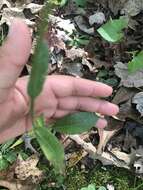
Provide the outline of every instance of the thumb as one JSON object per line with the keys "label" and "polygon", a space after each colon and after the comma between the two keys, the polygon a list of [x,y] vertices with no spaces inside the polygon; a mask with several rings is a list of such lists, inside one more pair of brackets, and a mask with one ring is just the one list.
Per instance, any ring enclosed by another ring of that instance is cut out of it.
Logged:
{"label": "thumb", "polygon": [[10,28],[9,33],[6,40],[2,46],[0,48],[0,103],[7,99],[11,89],[14,87],[15,83],[21,72],[29,57],[31,48],[31,39],[30,32],[27,26],[24,22],[19,19],[14,19],[11,24]]}

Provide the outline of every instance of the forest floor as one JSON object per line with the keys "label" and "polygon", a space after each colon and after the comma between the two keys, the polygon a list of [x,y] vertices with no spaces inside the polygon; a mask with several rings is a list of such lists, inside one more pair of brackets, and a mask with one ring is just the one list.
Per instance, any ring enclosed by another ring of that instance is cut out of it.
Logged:
{"label": "forest floor", "polygon": [[[32,139],[32,143],[33,150],[30,143],[27,150],[24,142],[28,142],[25,136],[16,138],[7,142],[0,146],[0,189],[21,190],[31,190],[35,189],[40,190],[79,190],[83,187],[87,187],[90,184],[95,184],[97,189],[108,190],[143,190],[143,184],[143,121],[142,117],[143,111],[143,39],[143,0],[96,0],[62,0],[60,4],[51,11],[49,29],[47,34],[47,38],[51,52],[51,57],[48,74],[62,74],[85,78],[105,83],[113,87],[113,94],[108,100],[120,106],[120,111],[116,118],[111,117],[107,118],[108,122],[107,128],[99,136],[99,132],[94,126],[90,132],[79,136],[79,138],[94,145],[104,158],[93,159],[87,150],[70,137],[64,137],[64,144],[66,159],[66,177],[56,176],[48,161],[44,157],[37,143],[31,133]],[[43,6],[44,0],[2,0],[0,3],[0,38],[1,44],[8,32],[8,26],[11,17],[19,17],[24,20],[29,26],[33,35],[33,48],[35,43],[37,23],[39,17],[39,13]],[[128,21],[127,25],[121,29],[116,33],[113,27],[110,23],[111,19],[115,20],[121,22],[118,26],[123,24],[124,20]],[[25,67],[21,75],[28,75],[31,68],[30,58],[29,61]],[[106,23],[110,24],[101,33],[97,30]],[[33,153],[34,148],[41,156],[37,158]],[[18,173],[14,173],[17,167]],[[134,65],[130,68],[129,64]],[[20,158],[19,162],[16,161]]]}

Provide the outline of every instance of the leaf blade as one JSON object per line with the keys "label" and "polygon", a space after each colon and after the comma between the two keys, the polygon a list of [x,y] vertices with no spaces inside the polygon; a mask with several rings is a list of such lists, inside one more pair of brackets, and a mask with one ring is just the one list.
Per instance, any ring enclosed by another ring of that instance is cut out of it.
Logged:
{"label": "leaf blade", "polygon": [[122,18],[118,19],[116,19],[112,20],[112,19],[110,20],[99,28],[97,31],[104,39],[110,42],[113,42],[114,43],[121,40],[123,38],[123,34],[122,30],[128,26],[128,19]]}
{"label": "leaf blade", "polygon": [[130,73],[135,72],[141,69],[143,69],[143,50],[141,51],[135,56],[134,57],[129,63],[128,61],[128,69]]}
{"label": "leaf blade", "polygon": [[33,59],[33,64],[31,73],[30,78],[30,80],[28,84],[28,93],[31,98],[34,99],[39,95],[42,90],[45,78],[46,73],[47,73],[49,58],[49,54],[48,47],[47,43],[43,41],[39,41],[37,47],[35,51],[35,55]]}
{"label": "leaf blade", "polygon": [[54,167],[56,172],[62,173],[64,169],[64,151],[63,147],[58,140],[50,131],[48,128],[35,125],[34,130],[36,138],[38,142],[39,143],[42,150],[48,160],[52,163]]}
{"label": "leaf blade", "polygon": [[56,122],[52,127],[53,127],[53,129],[59,132],[67,134],[79,134],[86,131],[90,130],[95,124],[99,118],[98,116],[93,113],[87,112],[81,112],[77,113],[71,114],[67,116],[65,116],[65,117],[58,120]]}

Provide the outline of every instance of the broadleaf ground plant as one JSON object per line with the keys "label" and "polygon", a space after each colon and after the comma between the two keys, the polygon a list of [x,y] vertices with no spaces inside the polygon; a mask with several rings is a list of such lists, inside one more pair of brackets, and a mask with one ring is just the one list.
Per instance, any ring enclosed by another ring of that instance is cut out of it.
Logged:
{"label": "broadleaf ground plant", "polygon": [[[31,101],[30,111],[33,123],[33,130],[35,134],[37,140],[42,150],[46,157],[53,165],[56,173],[63,173],[64,169],[64,151],[63,147],[55,135],[52,134],[51,130],[47,127],[43,116],[40,117],[35,119],[34,110],[34,103],[37,96],[41,93],[43,86],[47,73],[48,66],[50,54],[49,52],[48,45],[44,40],[44,35],[46,31],[48,28],[48,16],[52,9],[53,5],[57,5],[57,1],[51,1],[45,1],[45,5],[43,11],[42,9],[41,22],[38,27],[37,44],[33,58],[32,64],[32,68],[30,78],[28,85],[28,93],[30,97]],[[80,112],[82,113],[77,113],[72,115],[66,116],[66,117],[62,119],[57,121],[52,127],[55,131],[57,131],[68,134],[75,134],[83,132],[88,130],[95,125],[96,122],[98,118],[94,113]]]}
{"label": "broadleaf ground plant", "polygon": [[123,37],[124,35],[122,30],[126,28],[128,25],[128,19],[122,18],[118,19],[113,19],[115,20],[110,19],[108,22],[103,25],[97,30],[100,35],[106,40],[110,42],[114,42],[112,43],[120,41]]}
{"label": "broadleaf ground plant", "polygon": [[[106,23],[101,26],[97,31],[106,41],[113,43],[121,43],[121,41],[124,37],[123,29],[127,28],[129,20],[128,19],[123,17],[124,18],[115,19],[111,19]],[[128,68],[129,74],[133,73],[139,70],[143,69],[143,50],[141,50],[141,51],[134,55],[132,60],[128,62]]]}
{"label": "broadleaf ground plant", "polygon": [[86,187],[84,187],[79,190],[105,190],[107,189],[103,186],[98,187],[100,188],[96,188],[95,184],[90,184]]}

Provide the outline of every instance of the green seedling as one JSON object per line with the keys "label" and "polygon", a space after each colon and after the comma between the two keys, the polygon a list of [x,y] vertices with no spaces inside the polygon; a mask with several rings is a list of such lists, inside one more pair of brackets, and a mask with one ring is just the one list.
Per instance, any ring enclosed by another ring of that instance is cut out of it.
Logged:
{"label": "green seedling", "polygon": [[79,190],[105,190],[107,189],[103,186],[101,186],[97,189],[94,184],[90,184],[90,185],[87,186],[89,187],[84,187]]}
{"label": "green seedling", "polygon": [[110,19],[107,23],[101,26],[97,31],[104,39],[108,41],[113,43],[118,42],[122,39],[124,35],[123,30],[124,29],[128,27],[128,19],[126,18],[122,18],[118,19],[113,19],[115,20]]}
{"label": "green seedling", "polygon": [[[43,12],[42,10],[41,22],[38,27],[37,44],[34,55],[32,61],[32,68],[30,78],[28,85],[28,93],[31,100],[31,102],[30,113],[32,118],[33,124],[33,130],[35,134],[35,136],[42,150],[46,157],[53,165],[56,173],[63,173],[64,171],[64,148],[56,137],[46,125],[44,118],[45,117],[36,118],[35,120],[34,106],[35,100],[39,95],[41,92],[43,88],[44,82],[47,75],[48,66],[49,60],[50,55],[49,50],[47,43],[43,40],[44,34],[48,27],[48,16],[51,11],[53,6],[52,1],[46,1],[45,4]],[[78,113],[71,115],[67,116],[63,119],[59,120],[55,123],[54,124],[52,128],[56,131],[68,134],[75,134],[83,132],[88,130],[92,127],[94,126],[98,119],[98,118],[95,114],[91,113],[81,112],[82,113]]]}
{"label": "green seedling", "polygon": [[143,50],[141,51],[140,52],[133,55],[133,59],[129,62],[128,63],[128,69],[130,73],[136,72],[137,71],[143,69]]}

